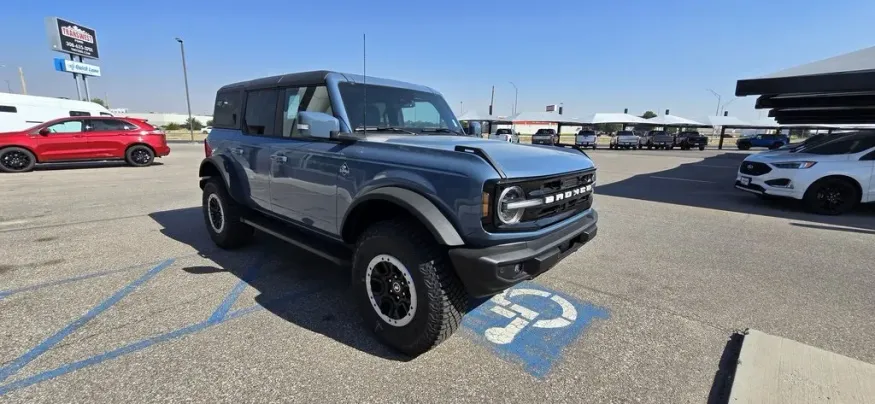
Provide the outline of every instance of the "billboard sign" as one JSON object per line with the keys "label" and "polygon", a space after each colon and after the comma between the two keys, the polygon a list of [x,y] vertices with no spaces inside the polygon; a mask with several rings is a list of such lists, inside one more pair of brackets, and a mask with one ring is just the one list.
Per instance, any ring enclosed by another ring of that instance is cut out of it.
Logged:
{"label": "billboard sign", "polygon": [[72,22],[55,17],[47,17],[46,23],[47,34],[52,50],[81,56],[86,58],[99,59],[98,45],[95,30]]}
{"label": "billboard sign", "polygon": [[100,66],[92,65],[56,57],[54,60],[55,71],[75,73],[90,76],[101,76],[101,71]]}
{"label": "billboard sign", "polygon": [[556,104],[546,105],[546,112],[553,112],[557,110],[557,106]]}

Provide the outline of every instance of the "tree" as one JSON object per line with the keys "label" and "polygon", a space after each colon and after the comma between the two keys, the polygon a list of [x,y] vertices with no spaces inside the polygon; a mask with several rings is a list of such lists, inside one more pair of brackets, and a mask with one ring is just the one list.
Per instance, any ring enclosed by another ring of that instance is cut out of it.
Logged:
{"label": "tree", "polygon": [[92,97],[91,102],[96,103],[106,108],[107,107],[105,101],[99,98],[93,98]]}
{"label": "tree", "polygon": [[164,129],[168,131],[179,130],[183,126],[172,122],[165,125],[164,124]]}
{"label": "tree", "polygon": [[211,127],[213,126],[213,120],[211,119],[206,121],[206,126]]}
{"label": "tree", "polygon": [[611,133],[619,131],[623,128],[621,124],[596,124],[596,129],[600,132],[607,133]]}
{"label": "tree", "polygon": [[203,128],[204,126],[202,123],[195,118],[191,117],[193,118],[188,119],[187,118],[185,122],[182,126],[186,129],[195,130],[199,130]]}
{"label": "tree", "polygon": [[657,114],[652,111],[648,110],[640,118],[647,119],[653,118],[657,116]]}

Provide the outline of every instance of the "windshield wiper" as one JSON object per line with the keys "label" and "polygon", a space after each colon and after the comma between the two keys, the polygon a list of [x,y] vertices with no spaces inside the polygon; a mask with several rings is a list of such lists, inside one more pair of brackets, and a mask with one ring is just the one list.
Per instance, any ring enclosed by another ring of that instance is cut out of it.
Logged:
{"label": "windshield wiper", "polygon": [[409,131],[401,128],[389,126],[384,126],[380,127],[359,127],[355,129],[355,132],[366,132],[370,131],[381,132],[393,132],[411,134],[416,134],[415,132]]}
{"label": "windshield wiper", "polygon": [[435,128],[431,129],[422,129],[421,132],[426,133],[450,133],[461,136],[465,136],[463,133],[455,131],[445,128]]}

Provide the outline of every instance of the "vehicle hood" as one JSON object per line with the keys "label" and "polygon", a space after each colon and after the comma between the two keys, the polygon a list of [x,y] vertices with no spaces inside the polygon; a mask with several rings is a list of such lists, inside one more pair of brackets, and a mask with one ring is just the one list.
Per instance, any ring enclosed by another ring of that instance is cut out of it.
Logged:
{"label": "vehicle hood", "polygon": [[596,136],[594,135],[576,135],[576,139],[577,139],[580,141],[586,140],[587,141],[591,141],[596,139]]}
{"label": "vehicle hood", "polygon": [[483,150],[496,162],[509,178],[517,178],[545,176],[593,168],[594,164],[583,152],[574,149],[551,146],[537,146],[503,142],[473,137],[427,135],[429,136],[388,136],[368,139],[374,141],[434,149],[453,151],[455,147],[460,145],[479,148]]}
{"label": "vehicle hood", "polygon": [[17,131],[13,131],[15,132],[0,132],[0,137],[20,136],[26,136],[28,132]]}
{"label": "vehicle hood", "polygon": [[674,136],[673,135],[663,134],[661,135],[652,135],[651,138],[653,140],[661,140],[659,141],[673,140]]}
{"label": "vehicle hood", "polygon": [[764,163],[787,162],[805,160],[818,160],[819,156],[802,153],[790,153],[789,150],[775,150],[771,151],[767,151],[751,155],[744,159],[744,161],[760,162]]}

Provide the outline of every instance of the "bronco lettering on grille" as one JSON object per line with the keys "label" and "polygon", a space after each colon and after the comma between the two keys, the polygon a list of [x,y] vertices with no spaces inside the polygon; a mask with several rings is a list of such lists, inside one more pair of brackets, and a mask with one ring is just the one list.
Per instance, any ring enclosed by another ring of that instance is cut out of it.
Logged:
{"label": "bronco lettering on grille", "polygon": [[588,185],[581,187],[551,195],[545,197],[544,202],[547,204],[560,201],[567,199],[592,191],[592,185]]}

